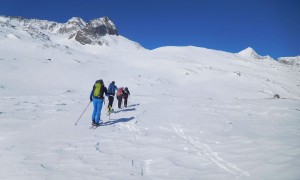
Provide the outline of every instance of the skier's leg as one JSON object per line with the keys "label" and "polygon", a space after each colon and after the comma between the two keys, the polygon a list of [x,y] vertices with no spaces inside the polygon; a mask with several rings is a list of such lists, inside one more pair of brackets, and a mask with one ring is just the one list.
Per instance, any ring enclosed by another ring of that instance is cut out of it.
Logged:
{"label": "skier's leg", "polygon": [[111,96],[111,101],[110,106],[113,107],[114,96]]}
{"label": "skier's leg", "polygon": [[118,108],[121,108],[122,99],[123,98],[119,96],[117,97],[118,101]]}
{"label": "skier's leg", "polygon": [[103,104],[103,100],[101,98],[99,101],[99,108],[98,106],[99,112],[99,119],[98,124],[101,119],[101,112]]}
{"label": "skier's leg", "polygon": [[95,119],[95,123],[98,124],[100,120],[102,106],[103,100],[101,99],[97,99],[96,115]]}
{"label": "skier's leg", "polygon": [[114,100],[114,96],[109,96],[108,99],[109,97],[109,101],[108,110],[109,112],[112,111],[113,104]]}
{"label": "skier's leg", "polygon": [[107,108],[108,108],[108,112],[110,112],[112,105],[112,101],[111,103],[112,96],[109,96],[108,98],[109,102]]}
{"label": "skier's leg", "polygon": [[97,103],[95,97],[93,100],[93,107],[94,107],[92,115],[92,122],[95,123],[95,120],[97,112]]}
{"label": "skier's leg", "polygon": [[114,96],[113,98],[113,96],[109,96],[109,105],[107,106],[112,107],[113,101]]}
{"label": "skier's leg", "polygon": [[127,107],[127,99],[128,98],[124,97],[124,107]]}

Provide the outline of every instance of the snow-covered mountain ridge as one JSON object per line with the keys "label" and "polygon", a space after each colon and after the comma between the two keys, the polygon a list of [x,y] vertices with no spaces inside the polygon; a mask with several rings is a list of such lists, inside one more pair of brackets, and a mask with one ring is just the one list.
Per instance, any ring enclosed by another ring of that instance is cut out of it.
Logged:
{"label": "snow-covered mountain ridge", "polygon": [[[79,18],[73,18],[64,24],[32,20],[32,24],[12,18],[8,24],[7,17],[0,17],[0,179],[60,179],[211,179],[295,179],[299,178],[300,136],[300,73],[298,67],[263,58],[248,47],[243,53],[232,53],[192,46],[180,47],[171,46],[148,50],[136,43],[120,35],[97,35],[101,28],[97,29],[99,22],[87,23]],[[89,103],[89,97],[93,84],[97,79],[102,79],[107,87],[112,80],[119,87],[129,87],[131,95],[128,108],[118,109],[116,99],[114,105],[115,112],[110,117],[106,115],[107,98],[103,106],[101,118],[104,124],[96,129],[90,129],[93,105]],[[78,42],[76,38],[78,32],[91,40],[91,44]],[[281,98],[273,98],[276,93]],[[80,116],[79,123],[73,126]],[[27,26],[17,24],[21,22]]]}
{"label": "snow-covered mountain ridge", "polygon": [[[61,39],[65,39],[67,38],[71,40],[73,39],[78,42],[84,45],[87,44],[96,45],[94,44],[103,45],[107,45],[110,43],[102,38],[107,35],[114,35],[118,36],[118,31],[114,23],[107,17],[98,18],[94,19],[87,23],[79,17],[73,17],[65,23],[60,23],[52,21],[45,20],[31,19],[27,19],[22,17],[16,16],[0,16],[0,25],[2,28],[2,32],[4,28],[10,28],[14,29],[12,32],[17,29],[21,29],[27,32],[33,36],[41,36],[45,39],[50,40],[50,36],[57,36]],[[236,54],[242,57],[249,58],[259,59],[264,60],[275,60],[268,55],[264,56],[257,54],[253,48],[249,47]],[[286,61],[281,61],[286,57],[282,57],[278,58],[278,61],[290,65],[294,63],[286,63]],[[143,48],[137,42],[135,44],[137,48]],[[297,59],[297,57],[290,57],[294,59]],[[18,36],[17,34],[11,33],[14,35]]]}
{"label": "snow-covered mountain ridge", "polygon": [[27,19],[20,17],[0,16],[0,24],[2,28],[15,29],[20,29],[28,32],[29,33],[34,33],[43,34],[46,36],[61,35],[69,38],[70,39],[74,38],[77,41],[82,44],[97,44],[102,45],[101,37],[108,35],[118,35],[117,29],[113,22],[107,17],[99,18],[94,19],[87,23],[82,19],[78,17],[74,17],[69,20],[65,23],[59,23],[51,21],[34,19]]}
{"label": "snow-covered mountain ridge", "polygon": [[299,67],[300,65],[300,56],[295,56],[297,57],[281,57],[277,60],[280,62],[288,65],[294,65]]}

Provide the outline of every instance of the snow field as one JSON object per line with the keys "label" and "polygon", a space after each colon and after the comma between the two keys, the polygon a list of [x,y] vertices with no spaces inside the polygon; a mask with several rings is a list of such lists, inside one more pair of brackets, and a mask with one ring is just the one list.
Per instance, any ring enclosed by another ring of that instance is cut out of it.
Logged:
{"label": "snow field", "polygon": [[[237,54],[194,47],[166,47],[150,50],[143,49],[124,37],[105,36],[106,46],[83,46],[73,41],[56,36],[50,36],[51,42],[39,37],[34,39],[20,29],[11,32],[4,30],[0,32],[0,167],[0,179],[186,179],[296,179],[300,176],[299,171],[300,147],[299,140],[300,132],[299,69],[273,61],[243,57]],[[92,103],[75,127],[74,123],[89,103],[89,96],[93,83],[100,78],[104,80],[106,87],[113,79],[117,86],[128,86],[131,94],[129,107],[120,110],[116,109],[116,99],[114,103],[115,112],[110,119],[105,114],[107,101],[102,110],[102,119],[105,125],[90,130],[91,124]],[[281,99],[273,99],[273,94],[279,94]],[[11,33],[18,38],[12,38]]]}

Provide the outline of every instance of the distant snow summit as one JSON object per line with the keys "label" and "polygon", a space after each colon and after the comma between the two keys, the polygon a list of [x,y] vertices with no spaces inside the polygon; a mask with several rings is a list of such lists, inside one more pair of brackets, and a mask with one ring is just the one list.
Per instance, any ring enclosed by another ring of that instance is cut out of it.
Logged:
{"label": "distant snow summit", "polygon": [[267,55],[268,56],[262,56],[257,53],[256,52],[253,48],[249,47],[243,50],[238,53],[236,53],[242,57],[253,59],[257,59],[270,60],[274,60],[273,58]]}

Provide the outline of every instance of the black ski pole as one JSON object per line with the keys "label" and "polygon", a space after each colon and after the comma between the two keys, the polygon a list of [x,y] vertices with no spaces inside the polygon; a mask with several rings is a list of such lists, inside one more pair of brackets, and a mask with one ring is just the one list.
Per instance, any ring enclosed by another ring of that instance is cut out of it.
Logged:
{"label": "black ski pole", "polygon": [[87,109],[88,107],[91,103],[91,100],[85,109],[76,122],[75,125],[76,126],[82,116]]}

